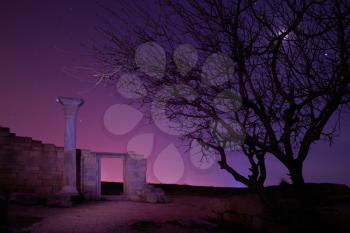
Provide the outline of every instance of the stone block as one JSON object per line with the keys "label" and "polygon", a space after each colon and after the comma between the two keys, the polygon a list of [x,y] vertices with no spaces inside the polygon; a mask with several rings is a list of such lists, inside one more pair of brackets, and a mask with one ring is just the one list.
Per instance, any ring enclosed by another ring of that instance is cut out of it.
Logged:
{"label": "stone block", "polygon": [[158,199],[158,198],[157,194],[153,193],[147,193],[146,196],[146,202],[153,203],[157,203]]}
{"label": "stone block", "polygon": [[13,150],[18,151],[22,151],[23,149],[23,145],[26,143],[10,143],[9,145],[11,146]]}
{"label": "stone block", "polygon": [[11,168],[11,170],[12,170],[17,167],[17,156],[7,156],[1,157],[0,155],[0,164],[2,164],[1,167],[6,168]]}
{"label": "stone block", "polygon": [[84,182],[84,186],[91,186],[95,187],[96,185],[96,181],[94,180],[85,180]]}
{"label": "stone block", "polygon": [[30,144],[32,143],[32,138],[30,137],[24,137],[24,142]]}
{"label": "stone block", "polygon": [[14,150],[10,147],[3,147],[1,151],[0,149],[0,157],[10,157],[14,155]]}
{"label": "stone block", "polygon": [[82,149],[81,152],[82,157],[95,155],[95,153],[91,152],[92,151]]}
{"label": "stone block", "polygon": [[0,195],[0,232],[6,232],[8,224],[8,205],[7,200],[5,196]]}
{"label": "stone block", "polygon": [[141,196],[134,194],[130,194],[132,195],[128,195],[128,199],[131,201],[137,201],[138,202],[143,201],[142,196]]}
{"label": "stone block", "polygon": [[5,132],[10,133],[10,129],[7,127],[0,127],[0,132]]}
{"label": "stone block", "polygon": [[9,132],[0,131],[0,137],[7,137],[11,134]]}
{"label": "stone block", "polygon": [[32,150],[42,151],[40,150],[42,150],[42,146],[40,145],[32,145]]}
{"label": "stone block", "polygon": [[40,179],[42,183],[42,184],[47,185],[51,185],[51,184],[56,182],[57,181],[56,177],[46,174]]}
{"label": "stone block", "polygon": [[27,183],[27,186],[37,186],[37,187],[42,185],[46,183],[43,183],[42,179],[26,179],[24,180],[23,180],[26,185]]}
{"label": "stone block", "polygon": [[129,189],[129,191],[128,195],[130,200],[134,200],[147,202],[152,203],[166,203],[170,202],[170,199],[166,196],[164,191],[163,190],[159,188],[155,188],[154,186],[150,185],[146,184],[148,185],[144,185],[143,188],[137,190]]}
{"label": "stone block", "polygon": [[37,166],[26,166],[25,169],[25,171],[38,171],[41,169]]}
{"label": "stone block", "polygon": [[17,177],[22,180],[28,180],[29,182],[33,180],[39,180],[42,176],[42,175],[35,171],[33,171],[24,173],[23,172],[18,174]]}
{"label": "stone block", "polygon": [[41,154],[41,150],[36,148],[32,147],[32,150],[31,150],[29,155],[32,156],[39,157]]}
{"label": "stone block", "polygon": [[56,151],[56,149],[55,145],[51,144],[44,144],[43,146],[43,150],[48,151]]}
{"label": "stone block", "polygon": [[25,142],[25,138],[24,137],[20,137],[19,136],[11,138],[11,142],[16,143],[24,143]]}
{"label": "stone block", "polygon": [[38,140],[32,140],[32,144],[35,145],[42,145],[42,141]]}
{"label": "stone block", "polygon": [[12,166],[2,166],[1,168],[0,166],[0,171],[1,173],[5,173],[10,174],[8,173],[13,173],[14,170]]}
{"label": "stone block", "polygon": [[12,181],[16,179],[17,177],[16,173],[5,173],[1,171],[0,175],[1,181],[2,179],[6,180],[10,180]]}
{"label": "stone block", "polygon": [[53,161],[57,158],[57,152],[55,150],[47,151],[49,150],[44,150],[43,152],[43,156],[44,154],[46,158],[47,157],[48,160]]}
{"label": "stone block", "polygon": [[84,185],[83,188],[83,192],[86,193],[94,193],[95,195],[96,191],[96,185]]}
{"label": "stone block", "polygon": [[13,181],[12,180],[0,178],[0,186],[3,188],[2,186],[13,185]]}
{"label": "stone block", "polygon": [[52,207],[60,207],[65,208],[74,206],[72,205],[74,204],[81,203],[83,200],[82,196],[76,195],[67,194],[61,193],[63,194],[57,194],[49,196],[46,201],[46,205]]}
{"label": "stone block", "polygon": [[54,195],[47,198],[46,202],[46,206],[53,207],[71,207],[73,204],[72,199],[70,195],[65,195],[61,194],[63,195]]}
{"label": "stone block", "polygon": [[51,186],[40,186],[36,189],[36,193],[42,195],[48,195],[53,193],[53,187]]}
{"label": "stone block", "polygon": [[[64,152],[64,148],[62,147],[57,147],[55,148],[56,152],[64,153],[62,152]],[[63,154],[62,155],[63,157]]]}
{"label": "stone block", "polygon": [[0,137],[0,145],[8,145],[10,143],[10,139],[6,137]]}
{"label": "stone block", "polygon": [[28,205],[37,205],[41,203],[42,201],[42,200],[38,195],[31,193],[12,193],[10,197],[10,202],[12,203]]}

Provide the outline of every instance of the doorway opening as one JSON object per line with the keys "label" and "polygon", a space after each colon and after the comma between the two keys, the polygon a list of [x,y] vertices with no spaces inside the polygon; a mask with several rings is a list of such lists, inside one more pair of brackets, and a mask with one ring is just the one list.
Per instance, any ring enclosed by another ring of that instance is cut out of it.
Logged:
{"label": "doorway opening", "polygon": [[102,157],[100,159],[100,188],[101,196],[105,197],[106,196],[113,196],[122,195],[124,190],[123,186],[124,181],[123,174],[124,164],[124,160],[120,158]]}

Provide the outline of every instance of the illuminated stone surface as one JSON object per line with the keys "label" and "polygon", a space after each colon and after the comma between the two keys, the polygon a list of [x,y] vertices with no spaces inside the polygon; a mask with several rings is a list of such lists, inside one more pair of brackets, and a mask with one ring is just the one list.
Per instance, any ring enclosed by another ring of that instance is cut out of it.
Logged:
{"label": "illuminated stone surface", "polygon": [[63,108],[65,119],[65,124],[64,147],[64,156],[63,179],[63,185],[62,192],[67,193],[78,194],[76,186],[76,123],[79,107],[85,103],[82,99],[78,99],[65,97],[60,97],[56,100],[63,106]]}
{"label": "illuminated stone surface", "polygon": [[[123,179],[124,183],[124,194],[122,199],[127,200],[150,202],[165,202],[169,200],[160,189],[153,188],[146,183],[147,160],[142,155],[122,153],[118,154],[114,153],[104,153],[94,152],[87,150],[78,150],[78,163],[69,159],[70,164],[67,167],[67,154],[64,148],[49,144],[45,144],[27,137],[19,137],[9,131],[9,129],[0,127],[0,185],[3,191],[7,191],[17,198],[19,202],[23,202],[31,194],[35,194],[47,200],[47,205],[68,207],[72,205],[72,198],[74,190],[88,200],[97,200],[102,198],[101,191],[101,164],[100,160],[105,157],[118,158],[123,160],[124,175]],[[70,180],[64,179],[66,171],[69,175],[76,174],[76,168],[79,168],[78,176],[68,176]],[[75,150],[69,156],[76,158]],[[68,189],[63,189],[67,186],[67,182],[70,185]]]}

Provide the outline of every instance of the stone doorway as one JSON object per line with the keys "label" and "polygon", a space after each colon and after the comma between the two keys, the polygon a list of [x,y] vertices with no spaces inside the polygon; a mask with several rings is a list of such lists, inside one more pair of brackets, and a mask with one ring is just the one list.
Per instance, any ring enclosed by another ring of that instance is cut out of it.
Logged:
{"label": "stone doorway", "polygon": [[[127,192],[126,184],[127,186],[126,171],[127,155],[125,154],[105,153],[96,153],[97,167],[97,195],[98,199],[109,199],[107,200],[125,199],[126,197],[126,190]],[[102,192],[102,178],[101,173],[102,175],[102,170],[103,160],[105,160],[106,159],[113,160],[117,159],[121,165],[123,171],[122,174],[122,178],[121,180],[123,181],[120,188],[122,192],[118,194],[106,195]]]}
{"label": "stone doorway", "polygon": [[100,168],[101,166],[100,173],[101,181],[100,185],[101,189],[101,197],[110,196],[122,195],[123,193],[123,182],[124,184],[123,175],[123,171],[124,169],[123,164],[123,160],[119,158],[109,158],[103,157],[101,158],[100,159]]}

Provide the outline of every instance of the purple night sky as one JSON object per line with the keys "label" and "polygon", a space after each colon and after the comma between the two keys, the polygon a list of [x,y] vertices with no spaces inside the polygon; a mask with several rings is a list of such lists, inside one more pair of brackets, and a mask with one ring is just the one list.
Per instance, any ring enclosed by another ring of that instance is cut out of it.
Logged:
{"label": "purple night sky", "polygon": [[[189,156],[176,137],[165,134],[154,126],[150,125],[143,119],[129,131],[122,135],[118,136],[112,134],[105,128],[105,113],[112,106],[118,104],[127,104],[129,100],[122,98],[117,92],[114,86],[106,87],[96,86],[87,77],[93,75],[93,71],[85,69],[93,66],[93,58],[88,56],[83,44],[97,38],[97,33],[94,28],[100,22],[97,16],[98,8],[94,0],[66,1],[46,1],[42,0],[32,1],[6,0],[1,3],[0,14],[0,23],[1,29],[0,44],[1,58],[0,91],[1,95],[0,102],[0,125],[8,127],[17,134],[23,136],[29,136],[47,143],[52,143],[63,146],[64,120],[62,109],[55,101],[57,96],[66,96],[83,98],[86,102],[79,112],[77,144],[79,148],[110,152],[126,152],[130,141],[136,136],[144,134],[154,137],[152,150],[148,158],[148,168],[147,179],[151,182],[175,182],[182,184],[218,186],[240,186],[228,173],[219,169],[218,164],[207,170],[196,169],[190,162]],[[349,118],[344,118],[339,136],[330,148],[328,142],[320,142],[312,147],[311,154],[305,163],[304,172],[306,182],[332,182],[350,184],[350,158],[349,153],[350,131]],[[287,172],[277,161],[273,161],[268,156],[268,178],[266,184],[276,184],[283,178],[287,178]],[[121,180],[120,162],[103,161],[103,180]],[[132,124],[131,119],[135,118],[130,111],[121,111],[116,119],[121,123],[115,126],[117,130]],[[234,155],[231,162],[237,167],[246,167],[240,156]],[[163,150],[167,156],[168,160],[159,160],[161,165],[153,165]],[[132,143],[141,150],[146,149],[150,145],[145,143],[137,145],[137,141]],[[177,151],[183,156],[176,160]]]}

